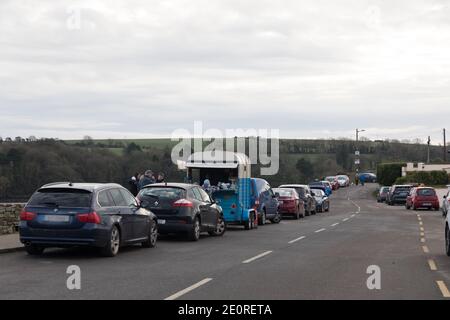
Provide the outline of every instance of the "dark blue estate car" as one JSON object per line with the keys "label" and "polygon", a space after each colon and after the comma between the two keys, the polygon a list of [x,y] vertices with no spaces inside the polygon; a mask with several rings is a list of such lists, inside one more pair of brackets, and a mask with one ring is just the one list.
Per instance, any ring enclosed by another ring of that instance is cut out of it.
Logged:
{"label": "dark blue estate car", "polygon": [[42,254],[45,248],[54,247],[88,246],[99,247],[103,256],[116,256],[121,246],[140,243],[145,247],[154,247],[157,240],[157,218],[152,212],[145,209],[139,205],[134,197],[128,190],[117,184],[60,183],[44,185],[34,193],[20,215],[20,240],[25,246],[28,253],[33,255]]}
{"label": "dark blue estate car", "polygon": [[258,213],[258,221],[259,225],[265,225],[268,219],[273,223],[279,223],[281,219],[281,215],[279,213],[279,203],[271,187],[267,181],[263,179],[257,178],[252,178],[251,181],[252,203],[253,206]]}

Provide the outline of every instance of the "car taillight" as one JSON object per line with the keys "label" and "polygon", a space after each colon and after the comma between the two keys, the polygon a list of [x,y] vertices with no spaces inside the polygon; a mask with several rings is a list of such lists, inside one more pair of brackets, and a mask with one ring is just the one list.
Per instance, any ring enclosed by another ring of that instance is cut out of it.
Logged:
{"label": "car taillight", "polygon": [[37,217],[36,213],[25,211],[27,210],[22,210],[22,212],[20,214],[20,220],[23,221],[30,221]]}
{"label": "car taillight", "polygon": [[182,207],[187,207],[191,208],[193,207],[193,203],[190,201],[186,199],[181,199],[175,202],[174,202],[172,206],[177,208]]}
{"label": "car taillight", "polygon": [[233,203],[231,206],[232,209],[236,209],[237,207],[237,205]]}
{"label": "car taillight", "polygon": [[100,224],[101,222],[101,220],[100,215],[99,215],[95,212],[91,212],[93,213],[82,214],[78,214],[77,218],[79,222],[86,223]]}

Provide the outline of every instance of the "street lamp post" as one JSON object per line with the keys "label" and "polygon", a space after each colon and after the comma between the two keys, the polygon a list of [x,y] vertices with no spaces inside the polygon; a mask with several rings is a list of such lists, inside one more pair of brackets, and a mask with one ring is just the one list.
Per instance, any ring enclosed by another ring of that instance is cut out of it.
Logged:
{"label": "street lamp post", "polygon": [[359,172],[360,158],[359,159],[360,153],[358,144],[359,140],[359,133],[367,131],[364,129],[358,129],[357,127],[356,132],[356,145],[355,158],[355,162],[356,174],[360,173]]}

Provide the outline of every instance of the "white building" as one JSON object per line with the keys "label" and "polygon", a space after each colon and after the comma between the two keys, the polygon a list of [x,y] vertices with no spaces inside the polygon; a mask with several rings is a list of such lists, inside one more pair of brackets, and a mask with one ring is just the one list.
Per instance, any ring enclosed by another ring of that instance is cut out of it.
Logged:
{"label": "white building", "polygon": [[450,164],[435,164],[415,163],[407,163],[407,167],[402,167],[402,176],[406,176],[408,172],[426,171],[424,172],[435,171],[446,171],[449,175],[450,173]]}

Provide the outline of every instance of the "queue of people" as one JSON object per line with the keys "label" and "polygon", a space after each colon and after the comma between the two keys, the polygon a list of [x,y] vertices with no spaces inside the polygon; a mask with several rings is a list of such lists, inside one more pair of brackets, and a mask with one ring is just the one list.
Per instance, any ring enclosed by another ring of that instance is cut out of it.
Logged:
{"label": "queue of people", "polygon": [[143,187],[150,184],[161,183],[165,182],[165,177],[164,173],[159,173],[155,175],[152,170],[148,170],[143,173],[136,173],[130,178],[129,183],[129,189],[131,193],[135,196],[136,196]]}

